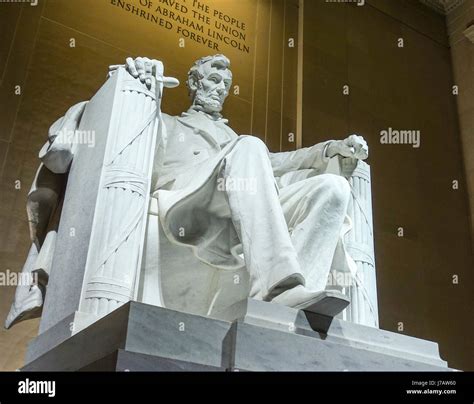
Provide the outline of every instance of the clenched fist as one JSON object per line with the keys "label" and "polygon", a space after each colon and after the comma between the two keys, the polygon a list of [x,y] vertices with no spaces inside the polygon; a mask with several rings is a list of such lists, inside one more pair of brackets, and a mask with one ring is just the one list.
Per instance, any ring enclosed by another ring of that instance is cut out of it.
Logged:
{"label": "clenched fist", "polygon": [[368,158],[368,147],[367,143],[362,136],[359,136],[354,134],[343,140],[333,142],[329,144],[326,154],[330,159],[336,155],[340,155],[344,157],[353,158],[361,160],[364,160]]}

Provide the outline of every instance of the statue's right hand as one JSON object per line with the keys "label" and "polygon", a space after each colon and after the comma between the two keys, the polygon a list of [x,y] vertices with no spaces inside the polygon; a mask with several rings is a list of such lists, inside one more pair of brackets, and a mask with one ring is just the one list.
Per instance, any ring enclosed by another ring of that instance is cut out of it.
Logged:
{"label": "statue's right hand", "polygon": [[[154,59],[150,59],[145,57],[139,57],[135,59],[127,57],[125,66],[121,65],[135,78],[139,78],[141,82],[145,84],[149,90],[151,89],[153,77],[158,77],[163,75],[163,66],[162,62]],[[109,66],[109,75],[113,71],[117,69],[120,65]]]}
{"label": "statue's right hand", "polygon": [[152,83],[153,77],[159,76],[163,76],[163,66],[162,62],[154,59],[150,59],[145,57],[139,57],[135,59],[130,57],[126,59],[126,68],[129,73],[135,78],[139,78],[141,82],[145,84],[150,90]]}

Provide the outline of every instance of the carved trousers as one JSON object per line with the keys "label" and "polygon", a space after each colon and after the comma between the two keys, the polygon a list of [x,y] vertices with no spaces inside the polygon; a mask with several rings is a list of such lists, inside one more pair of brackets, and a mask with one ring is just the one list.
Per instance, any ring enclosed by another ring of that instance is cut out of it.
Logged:
{"label": "carved trousers", "polygon": [[262,141],[254,137],[247,137],[239,142],[225,158],[222,164],[217,184],[218,188],[225,197],[214,202],[212,209],[214,213],[222,216],[230,215],[241,242],[246,266],[250,276],[250,297],[260,300],[269,300],[285,290],[300,284],[312,291],[324,290],[326,285],[337,244],[339,240],[350,197],[350,188],[348,182],[342,177],[330,174],[324,174],[312,177],[278,189],[273,172],[267,148]]}

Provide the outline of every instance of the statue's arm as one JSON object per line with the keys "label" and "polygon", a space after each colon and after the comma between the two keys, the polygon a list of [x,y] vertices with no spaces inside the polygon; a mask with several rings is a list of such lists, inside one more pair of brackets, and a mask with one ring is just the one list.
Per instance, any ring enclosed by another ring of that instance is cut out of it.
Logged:
{"label": "statue's arm", "polygon": [[343,140],[332,140],[320,143],[310,147],[288,152],[270,153],[270,157],[275,177],[279,177],[289,172],[306,169],[314,169],[317,171],[324,171],[330,159],[336,155],[363,160],[368,159],[368,146],[365,140],[361,136],[355,135],[351,135]]}
{"label": "statue's arm", "polygon": [[286,152],[270,153],[270,159],[275,177],[279,177],[286,173],[304,169],[311,169],[324,170],[324,169],[329,161],[329,156],[327,156],[327,152],[329,145],[334,141],[328,141],[326,142],[322,142],[310,147],[298,149],[294,151]]}

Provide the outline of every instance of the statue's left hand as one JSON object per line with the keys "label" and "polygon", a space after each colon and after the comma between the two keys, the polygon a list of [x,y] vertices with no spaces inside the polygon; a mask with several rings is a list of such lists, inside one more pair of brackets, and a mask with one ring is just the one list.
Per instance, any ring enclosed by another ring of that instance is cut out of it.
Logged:
{"label": "statue's left hand", "polygon": [[326,153],[329,158],[333,157],[336,155],[340,155],[344,157],[353,158],[361,160],[364,160],[368,158],[368,147],[367,143],[362,136],[359,136],[354,134],[343,140],[331,142],[329,146]]}

